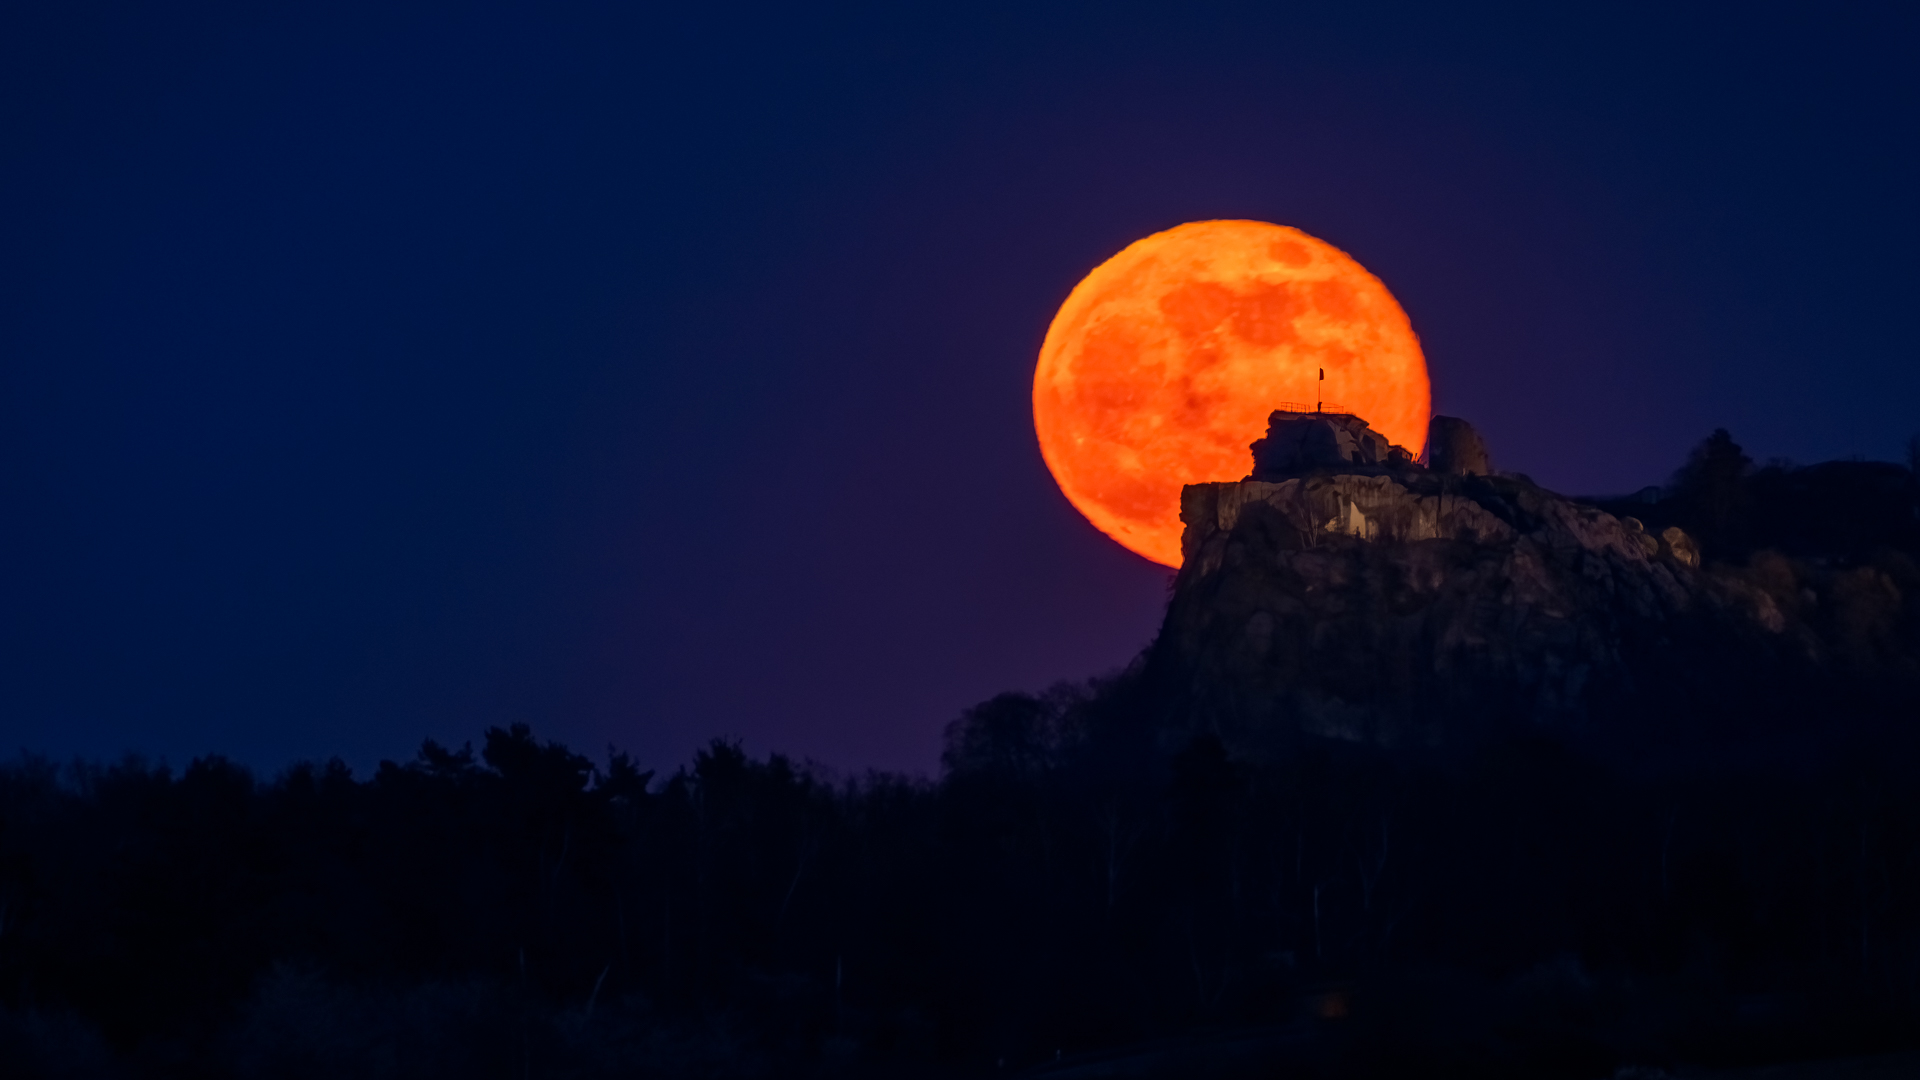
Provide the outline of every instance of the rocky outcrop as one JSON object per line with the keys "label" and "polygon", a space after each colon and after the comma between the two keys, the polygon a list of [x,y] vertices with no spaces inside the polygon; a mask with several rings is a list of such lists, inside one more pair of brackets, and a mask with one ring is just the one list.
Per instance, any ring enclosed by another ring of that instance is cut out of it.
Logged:
{"label": "rocky outcrop", "polygon": [[1457,475],[1405,465],[1333,465],[1301,470],[1296,456],[1292,476],[1267,467],[1246,481],[1190,485],[1183,491],[1184,561],[1162,630],[1144,666],[1168,738],[1207,729],[1241,753],[1264,753],[1304,735],[1391,745],[1434,745],[1496,727],[1573,731],[1628,722],[1656,726],[1747,708],[1785,707],[1788,680],[1819,672],[1830,649],[1811,620],[1823,601],[1792,575],[1772,584],[1746,569],[1704,568],[1693,539],[1676,527],[1652,535],[1639,521],[1561,497],[1519,476]]}

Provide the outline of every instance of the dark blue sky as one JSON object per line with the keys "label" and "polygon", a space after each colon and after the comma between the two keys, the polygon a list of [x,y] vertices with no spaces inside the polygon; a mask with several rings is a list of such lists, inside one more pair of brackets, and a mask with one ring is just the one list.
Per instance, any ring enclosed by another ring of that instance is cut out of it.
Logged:
{"label": "dark blue sky", "polygon": [[1920,356],[1915,353],[1917,28],[1905,7],[1698,8],[1123,4],[500,7],[319,4],[300,12],[13,4],[0,31],[0,743],[56,755],[225,753],[264,767],[337,753],[359,766],[516,720],[587,750],[612,742],[668,767],[717,734],[847,767],[933,768],[942,723],[991,693],[1117,668],[1154,633],[1168,576],[1100,537],[1061,498],[1036,451],[1028,409],[1032,362],[1052,312],[1083,273],[1133,239],[1187,220],[1245,216],[1298,226],[1349,251],[1397,293],[1428,349],[1438,408],[1480,424],[1500,463],[1567,491],[1627,490],[1662,480],[1706,431],[1724,425],[1758,458],[1896,457],[1920,424]]}

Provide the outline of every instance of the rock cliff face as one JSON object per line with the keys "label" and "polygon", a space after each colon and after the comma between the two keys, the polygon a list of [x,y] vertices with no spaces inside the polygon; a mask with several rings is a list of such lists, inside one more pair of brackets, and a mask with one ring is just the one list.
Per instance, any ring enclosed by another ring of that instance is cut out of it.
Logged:
{"label": "rock cliff face", "polygon": [[1674,723],[1762,696],[1779,705],[1795,692],[1788,684],[1832,659],[1793,596],[1815,595],[1790,575],[1772,588],[1749,572],[1703,571],[1692,539],[1676,528],[1652,536],[1636,521],[1561,497],[1519,477],[1451,475],[1404,464],[1314,467],[1287,478],[1191,485],[1183,491],[1184,559],[1163,628],[1145,663],[1168,735],[1210,730],[1239,752],[1259,754],[1303,735],[1394,745],[1435,745],[1480,730],[1515,726],[1578,731],[1599,723]]}

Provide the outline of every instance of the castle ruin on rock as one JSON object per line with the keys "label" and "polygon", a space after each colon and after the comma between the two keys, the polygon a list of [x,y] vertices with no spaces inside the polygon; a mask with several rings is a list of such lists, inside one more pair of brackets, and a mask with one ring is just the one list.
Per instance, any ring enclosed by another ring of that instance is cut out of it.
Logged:
{"label": "castle ruin on rock", "polygon": [[[1366,420],[1337,406],[1308,409],[1304,406],[1286,405],[1270,414],[1268,433],[1250,445],[1255,466],[1248,479],[1267,481],[1283,479],[1317,467],[1368,466],[1415,466],[1415,455],[1372,429]],[[1430,423],[1427,468],[1438,472],[1459,475],[1489,475],[1492,471],[1484,442],[1469,422],[1456,418],[1435,415]]]}

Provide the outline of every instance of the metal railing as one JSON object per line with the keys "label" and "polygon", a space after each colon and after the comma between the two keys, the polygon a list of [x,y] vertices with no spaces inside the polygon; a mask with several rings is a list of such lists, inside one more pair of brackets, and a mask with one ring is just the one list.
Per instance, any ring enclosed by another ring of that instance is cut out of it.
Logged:
{"label": "metal railing", "polygon": [[1276,404],[1277,411],[1306,414],[1314,413],[1349,416],[1354,415],[1353,411],[1341,405],[1323,402],[1316,406],[1300,403],[1283,401]]}

